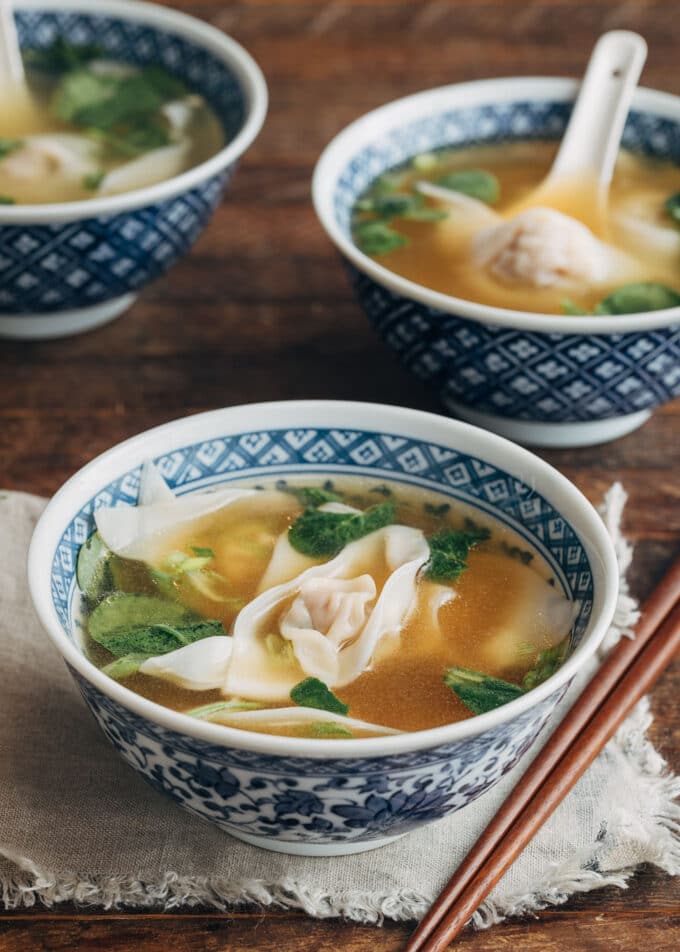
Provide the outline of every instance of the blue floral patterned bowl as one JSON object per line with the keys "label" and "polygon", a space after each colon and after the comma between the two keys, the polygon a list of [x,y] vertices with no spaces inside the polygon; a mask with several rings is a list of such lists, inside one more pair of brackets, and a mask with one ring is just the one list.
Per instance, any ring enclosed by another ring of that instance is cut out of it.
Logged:
{"label": "blue floral patterned bowl", "polygon": [[[594,652],[612,618],[619,583],[616,559],[601,520],[580,492],[555,470],[525,450],[483,430],[436,415],[380,405],[315,401],[263,404],[221,410],[181,420],[144,433],[104,453],[69,480],[48,505],[34,534],[29,557],[29,582],[35,607],[102,730],[127,762],[186,809],[247,842],[273,850],[310,855],[335,855],[368,850],[460,809],[494,785],[531,746],[577,671]],[[541,551],[553,569],[555,581],[578,604],[568,660],[554,676],[519,699],[482,716],[430,730],[386,737],[349,740],[305,739],[260,735],[196,720],[157,705],[108,678],[83,656],[79,638],[80,597],[75,582],[75,554],[93,529],[93,512],[98,506],[136,502],[142,463],[152,457],[173,489],[180,494],[234,480],[258,480],[286,474],[357,474],[434,490],[473,505],[501,519]]]}
{"label": "blue floral patterned bowl", "polygon": [[259,132],[267,110],[267,88],[260,69],[242,47],[210,25],[167,8],[130,0],[108,0],[94,4],[85,0],[18,0],[13,4],[22,48],[45,48],[60,34],[74,43],[97,42],[111,57],[138,65],[159,64],[206,97],[223,123],[228,143],[217,155],[189,171],[164,182],[122,195],[64,204],[0,207],[0,336],[22,338],[50,338],[87,330],[113,319],[129,307],[142,287],[168,270],[193,244],[218,204],[238,160]]}
{"label": "blue floral patterned bowl", "polygon": [[[443,147],[528,139],[559,139],[566,128],[577,86],[572,80],[544,78],[511,78],[454,85],[420,93],[381,107],[351,124],[328,145],[316,166],[313,183],[314,205],[323,226],[346,260],[360,301],[381,336],[413,373],[430,384],[453,414],[522,442],[550,446],[585,445],[614,439],[640,426],[657,406],[680,395],[680,307],[655,312],[605,317],[577,317],[529,313],[482,305],[429,290],[388,270],[360,251],[350,237],[352,204],[378,174],[420,152]],[[680,97],[640,88],[626,124],[623,143],[632,150],[680,162]]]}

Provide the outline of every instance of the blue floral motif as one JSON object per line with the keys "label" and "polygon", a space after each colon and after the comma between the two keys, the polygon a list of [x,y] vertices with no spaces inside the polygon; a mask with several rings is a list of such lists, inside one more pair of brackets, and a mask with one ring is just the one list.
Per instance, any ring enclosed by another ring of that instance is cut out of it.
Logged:
{"label": "blue floral motif", "polygon": [[310,817],[314,814],[323,814],[324,810],[323,804],[319,797],[310,792],[297,790],[290,790],[288,793],[274,796],[275,810],[277,817],[287,814],[296,813],[306,817]]}
{"label": "blue floral motif", "polygon": [[[537,738],[566,687],[519,715],[477,735],[422,750],[379,756],[317,758],[273,755],[202,740],[164,727],[129,710],[72,670],[73,676],[102,730],[126,761],[158,790],[192,813],[230,833],[294,844],[356,844],[398,835],[459,810],[497,783]],[[486,509],[517,528],[545,553],[557,581],[580,606],[572,640],[576,647],[590,619],[593,595],[593,580],[587,553],[575,531],[544,498],[517,478],[483,461],[440,445],[404,438],[398,434],[318,428],[307,430],[270,430],[232,434],[174,450],[156,461],[171,487],[183,492],[240,477],[267,480],[289,471],[337,474],[337,470],[374,477],[378,482],[400,478]],[[54,552],[52,563],[52,599],[67,631],[71,632],[77,596],[74,576],[77,550],[90,531],[96,506],[136,502],[140,475],[137,467],[100,489],[67,525]]]}

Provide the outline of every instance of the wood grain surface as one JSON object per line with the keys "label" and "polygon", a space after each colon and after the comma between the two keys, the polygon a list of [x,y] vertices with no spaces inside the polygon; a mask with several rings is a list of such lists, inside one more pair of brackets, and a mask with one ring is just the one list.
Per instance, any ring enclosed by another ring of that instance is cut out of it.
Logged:
{"label": "wood grain surface", "polygon": [[[630,28],[645,34],[651,49],[643,84],[680,94],[680,18],[677,0],[591,0],[458,0],[454,3],[377,0],[338,2],[178,0],[170,4],[213,23],[243,43],[261,64],[270,86],[271,109],[263,132],[242,163],[225,202],[190,255],[145,293],[125,317],[89,335],[47,343],[0,343],[0,486],[50,495],[84,462],[127,436],[179,416],[221,406],[268,399],[311,397],[363,399],[437,410],[436,400],[402,370],[373,334],[353,298],[338,259],[316,221],[309,199],[310,174],[321,149],[350,119],[399,95],[450,82],[502,75],[578,75],[597,35],[607,28]],[[387,952],[401,948],[410,925],[388,923],[381,929],[280,911],[134,913],[38,908],[0,913],[0,952],[41,952],[45,950],[100,950],[106,952],[230,952],[234,950]],[[624,528],[637,547],[631,579],[635,593],[644,597],[680,548],[680,405],[663,408],[638,432],[606,446],[540,453],[597,502],[614,479],[620,479],[630,494]],[[533,918],[511,921],[484,933],[464,932],[455,947],[471,952],[574,952],[582,950],[676,952],[680,947],[680,885],[661,873],[645,867],[626,891],[607,889],[576,897]],[[653,739],[674,768],[680,771],[680,663],[676,663],[653,692]]]}

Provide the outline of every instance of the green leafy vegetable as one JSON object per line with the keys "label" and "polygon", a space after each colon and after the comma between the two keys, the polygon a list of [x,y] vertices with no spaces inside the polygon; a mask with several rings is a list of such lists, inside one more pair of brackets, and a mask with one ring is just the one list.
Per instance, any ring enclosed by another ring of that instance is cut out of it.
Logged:
{"label": "green leafy vegetable", "polygon": [[506,542],[502,542],[501,547],[505,554],[511,558],[520,562],[525,565],[527,565],[534,559],[534,555],[529,549],[523,549],[518,546],[511,546]]}
{"label": "green leafy vegetable", "polygon": [[498,180],[494,175],[486,171],[478,169],[465,170],[450,172],[437,179],[436,185],[456,191],[490,204],[496,203],[500,195],[500,188]]}
{"label": "green leafy vegetable", "polygon": [[152,654],[128,654],[110,663],[102,668],[103,673],[115,680],[120,680],[137,674],[141,665],[153,655]]}
{"label": "green leafy vegetable", "polygon": [[82,67],[65,73],[54,96],[53,110],[57,119],[75,124],[115,155],[129,158],[166,145],[171,141],[167,125],[159,111],[164,103],[186,93],[186,88],[182,82],[158,67],[148,67],[132,75],[117,76],[96,74]]}
{"label": "green leafy vegetable", "polygon": [[357,514],[323,512],[317,509],[309,508],[299,517],[289,530],[288,535],[289,542],[298,552],[311,557],[322,557],[333,556],[348,544],[394,522],[396,515],[396,505],[392,502],[383,502]]}
{"label": "green leafy vegetable", "polygon": [[106,592],[111,590],[112,582],[109,564],[111,554],[96,530],[81,546],[79,550],[76,565],[76,579],[78,586],[90,604],[95,602]]}
{"label": "green leafy vegetable", "polygon": [[475,715],[486,713],[523,695],[524,691],[522,687],[487,675],[482,673],[458,667],[451,667],[445,670],[444,682]]}
{"label": "green leafy vegetable", "polygon": [[341,496],[335,492],[323,488],[315,487],[303,487],[291,486],[286,483],[279,483],[277,486],[280,490],[294,496],[304,505],[311,508],[316,508],[329,502],[336,502],[341,501]]}
{"label": "green leafy vegetable", "polygon": [[358,246],[364,253],[378,256],[386,254],[408,244],[408,239],[381,221],[377,220],[359,222],[355,230],[355,239]]}
{"label": "green leafy vegetable", "polygon": [[15,199],[9,196],[5,195],[0,195],[0,205],[12,205],[16,204]]}
{"label": "green leafy vegetable", "polygon": [[491,536],[488,529],[480,527],[470,531],[464,531],[449,529],[445,529],[429,538],[430,557],[424,568],[425,577],[432,581],[441,583],[456,580],[467,567],[467,558],[470,551],[474,546],[486,540]]}
{"label": "green leafy vegetable", "polygon": [[100,187],[106,177],[106,172],[102,170],[98,170],[98,171],[91,173],[85,175],[83,179],[83,187],[88,190],[93,191],[97,191]]}
{"label": "green leafy vegetable", "polygon": [[571,316],[587,316],[589,312],[569,298],[565,298],[559,303],[563,314]]}
{"label": "green leafy vegetable", "polygon": [[4,137],[0,137],[0,160],[9,155],[23,146],[23,141],[19,139],[13,139]]}
{"label": "green leafy vegetable", "polygon": [[598,315],[611,315],[644,312],[680,306],[680,294],[664,285],[652,282],[640,282],[626,285],[616,290],[596,306],[594,313]]}
{"label": "green leafy vegetable", "polygon": [[93,60],[102,57],[104,53],[103,48],[96,44],[87,44],[75,45],[69,43],[61,37],[57,37],[50,46],[40,49],[31,49],[23,51],[22,57],[27,67],[37,70],[54,74],[59,74],[75,70]]}
{"label": "green leafy vegetable", "polygon": [[448,217],[448,211],[427,206],[424,197],[418,192],[405,193],[401,192],[393,192],[385,194],[379,194],[371,198],[362,199],[357,204],[357,210],[371,212],[380,220],[388,222],[396,218],[419,221],[437,221]]}
{"label": "green leafy vegetable", "polygon": [[317,738],[332,737],[353,738],[353,733],[343,725],[336,722],[320,721],[309,724],[309,729],[312,736]]}
{"label": "green leafy vegetable", "polygon": [[197,556],[201,558],[214,559],[215,555],[213,550],[209,547],[191,546],[191,551]]}
{"label": "green leafy vegetable", "polygon": [[308,677],[296,685],[290,692],[290,697],[298,706],[314,708],[345,716],[349,710],[349,705],[344,703],[329,689],[325,683],[315,677]]}
{"label": "green leafy vegetable", "polygon": [[102,600],[90,615],[88,625],[90,637],[118,658],[131,654],[162,654],[210,636],[225,634],[221,621],[201,619],[178,603],[165,600],[156,596],[118,592]]}
{"label": "green leafy vegetable", "polygon": [[665,210],[670,217],[680,224],[680,192],[671,195],[665,202],[664,205]]}
{"label": "green leafy vegetable", "polygon": [[436,154],[431,152],[418,154],[411,160],[411,164],[414,169],[421,172],[431,172],[436,168],[440,160]]}
{"label": "green leafy vegetable", "polygon": [[451,505],[447,503],[436,505],[429,503],[425,503],[423,507],[424,511],[428,514],[438,518],[445,516],[451,510]]}
{"label": "green leafy vegetable", "polygon": [[216,702],[186,711],[185,713],[189,716],[210,721],[214,716],[223,712],[255,710],[261,709],[265,706],[261,703],[237,699],[233,699],[226,701]]}
{"label": "green leafy vegetable", "polygon": [[553,675],[563,663],[567,648],[567,642],[564,641],[556,645],[539,653],[536,663],[533,668],[525,674],[522,684],[525,690],[531,690]]}

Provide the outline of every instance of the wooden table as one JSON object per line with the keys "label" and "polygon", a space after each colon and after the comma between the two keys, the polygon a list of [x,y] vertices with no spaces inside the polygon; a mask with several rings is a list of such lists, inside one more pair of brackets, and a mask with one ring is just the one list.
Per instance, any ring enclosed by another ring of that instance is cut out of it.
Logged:
{"label": "wooden table", "polygon": [[[270,85],[271,107],[264,131],[243,162],[226,201],[191,255],[148,291],[124,318],[89,335],[42,344],[0,344],[0,486],[50,495],[82,464],[118,441],[158,423],[206,409],[259,400],[306,397],[349,398],[437,409],[436,401],[403,371],[375,337],[351,294],[339,262],[317,223],[308,198],[311,169],[322,147],[345,124],[367,110],[400,95],[449,82],[497,75],[578,74],[597,35],[608,28],[630,28],[644,33],[651,48],[644,84],[680,94],[680,17],[676,0],[590,0],[459,0],[455,3],[370,0],[344,2],[179,0],[174,5],[214,23],[242,42],[262,65]],[[384,929],[306,918],[300,913],[262,911],[163,913],[81,911],[71,907],[0,913],[0,952],[67,949],[154,952],[314,949],[382,952],[399,949],[410,926],[388,923]],[[631,577],[634,593],[645,596],[679,547],[680,404],[665,407],[640,431],[615,443],[588,449],[541,453],[597,502],[614,479],[621,479],[630,495],[624,525],[637,550]],[[515,948],[528,952],[586,950],[672,952],[680,948],[680,885],[659,872],[643,868],[627,892],[607,889],[580,896],[533,919],[511,921],[488,932],[463,934],[457,947],[475,952]],[[653,739],[675,769],[680,771],[679,662],[653,691]]]}

